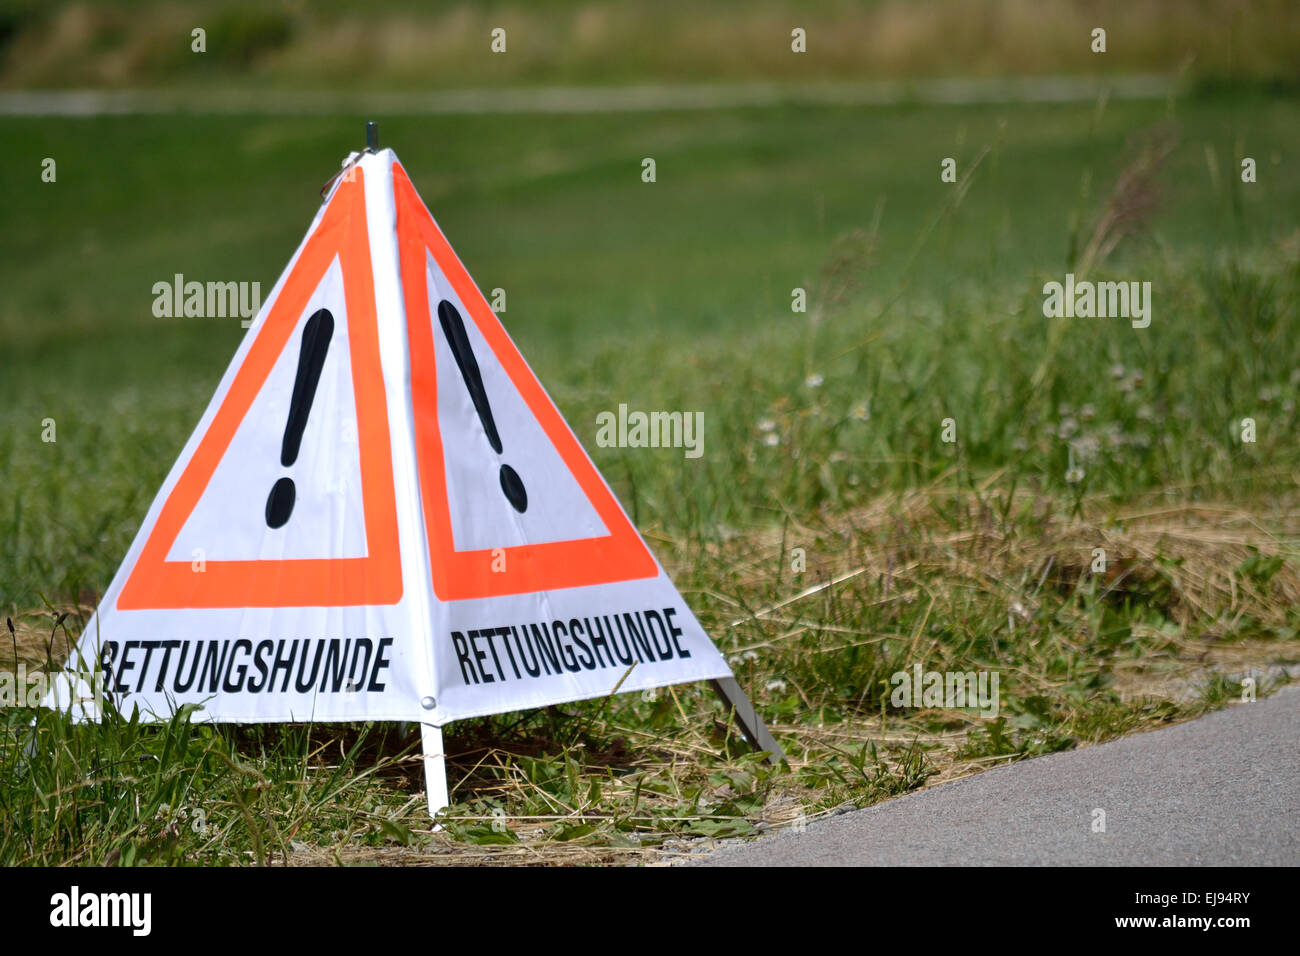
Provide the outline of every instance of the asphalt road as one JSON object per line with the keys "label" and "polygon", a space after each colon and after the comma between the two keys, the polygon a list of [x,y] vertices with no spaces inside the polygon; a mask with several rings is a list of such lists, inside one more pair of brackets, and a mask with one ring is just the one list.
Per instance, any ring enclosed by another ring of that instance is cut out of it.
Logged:
{"label": "asphalt road", "polygon": [[[1289,688],[1253,703],[1243,703],[1189,722],[1095,746],[1012,764],[866,808],[811,823],[801,832],[788,828],[757,840],[729,842],[691,861],[697,865],[732,866],[958,865],[1300,865],[1300,688]],[[1105,832],[1093,832],[1094,809],[1105,810]]]}

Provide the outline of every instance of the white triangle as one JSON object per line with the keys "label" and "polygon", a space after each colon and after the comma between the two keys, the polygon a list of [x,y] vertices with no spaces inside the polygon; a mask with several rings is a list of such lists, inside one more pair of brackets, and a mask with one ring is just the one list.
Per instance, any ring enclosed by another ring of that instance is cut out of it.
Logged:
{"label": "white triangle", "polygon": [[[367,554],[365,528],[362,518],[360,463],[346,311],[341,270],[336,257],[304,309],[289,340],[233,438],[203,494],[169,552],[169,560],[190,561],[197,555],[211,561],[363,557]],[[287,468],[281,464],[281,448],[299,364],[299,347],[308,318],[319,309],[327,309],[335,321],[333,332],[295,462]],[[268,528],[264,517],[267,496],[278,479],[288,476],[294,481],[296,495],[290,520],[279,528]]]}
{"label": "white triangle", "polygon": [[[519,395],[474,322],[463,322],[503,447],[500,456],[492,449],[448,340],[437,319],[433,318],[438,384],[438,416],[443,439],[448,496],[453,503],[452,520],[455,548],[462,551],[511,547],[608,535],[607,529]],[[469,311],[431,257],[427,255],[430,302],[450,301],[462,317]],[[518,474],[527,492],[527,505],[522,513],[515,508],[501,489],[500,465],[507,464]]]}

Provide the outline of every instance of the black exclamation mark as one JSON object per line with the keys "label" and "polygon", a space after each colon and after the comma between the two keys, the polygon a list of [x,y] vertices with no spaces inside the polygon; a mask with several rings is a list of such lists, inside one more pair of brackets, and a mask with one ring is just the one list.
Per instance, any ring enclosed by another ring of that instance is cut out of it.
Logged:
{"label": "black exclamation mark", "polygon": [[[464,323],[457,309],[448,300],[442,300],[437,307],[440,323],[449,343],[489,442],[495,452],[501,455],[503,447],[484,388],[478,364],[468,340]],[[527,493],[520,477],[510,465],[501,464],[499,476],[502,490],[512,506],[521,514],[527,509]]]}
{"label": "black exclamation mark", "polygon": [[[307,320],[303,330],[298,367],[282,443],[281,463],[285,468],[293,465],[296,460],[334,328],[334,322],[331,312],[321,308]],[[293,480],[286,476],[279,479],[272,488],[267,500],[265,515],[268,527],[280,528],[289,520],[295,503],[296,491]]]}

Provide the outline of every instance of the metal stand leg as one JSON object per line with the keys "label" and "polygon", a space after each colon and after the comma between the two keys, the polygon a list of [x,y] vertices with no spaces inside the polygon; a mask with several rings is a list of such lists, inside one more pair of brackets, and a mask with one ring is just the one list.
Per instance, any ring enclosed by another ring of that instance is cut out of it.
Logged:
{"label": "metal stand leg", "polygon": [[440,728],[427,724],[421,724],[422,740],[426,778],[426,787],[430,817],[436,818],[436,814],[449,805],[449,796],[446,773],[443,736]]}
{"label": "metal stand leg", "polygon": [[768,752],[771,763],[780,763],[786,759],[780,746],[770,733],[734,677],[728,677],[710,681],[713,687],[731,709],[743,736],[755,749]]}
{"label": "metal stand leg", "polygon": [[[783,750],[769,731],[744,692],[733,677],[711,680],[713,687],[730,709],[745,740],[756,749],[767,752],[772,763],[780,763],[786,759]],[[447,782],[443,738],[441,729],[430,724],[421,724],[422,744],[425,766],[428,807],[431,818],[449,805],[449,794]]]}

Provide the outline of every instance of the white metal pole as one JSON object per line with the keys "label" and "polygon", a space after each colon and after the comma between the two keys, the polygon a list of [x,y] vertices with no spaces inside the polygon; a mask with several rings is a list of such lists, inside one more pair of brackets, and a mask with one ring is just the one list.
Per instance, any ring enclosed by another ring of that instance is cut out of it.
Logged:
{"label": "white metal pole", "polygon": [[431,817],[436,818],[437,813],[449,805],[449,796],[446,773],[443,737],[441,729],[432,725],[422,723],[421,728],[429,812]]}

